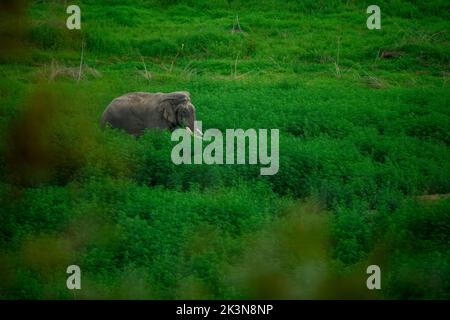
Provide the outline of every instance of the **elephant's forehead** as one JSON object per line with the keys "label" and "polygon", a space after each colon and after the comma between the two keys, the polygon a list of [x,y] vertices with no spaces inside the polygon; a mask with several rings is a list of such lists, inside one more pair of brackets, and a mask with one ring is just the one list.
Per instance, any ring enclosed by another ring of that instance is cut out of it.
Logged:
{"label": "elephant's forehead", "polygon": [[177,94],[187,96],[185,97],[190,97],[190,93],[186,91],[177,91],[175,92],[170,93],[173,94]]}
{"label": "elephant's forehead", "polygon": [[178,99],[183,98],[187,100],[188,101],[190,101],[190,96],[189,92],[183,91],[175,91],[177,92],[173,92],[165,94],[166,97],[169,98],[174,98]]}

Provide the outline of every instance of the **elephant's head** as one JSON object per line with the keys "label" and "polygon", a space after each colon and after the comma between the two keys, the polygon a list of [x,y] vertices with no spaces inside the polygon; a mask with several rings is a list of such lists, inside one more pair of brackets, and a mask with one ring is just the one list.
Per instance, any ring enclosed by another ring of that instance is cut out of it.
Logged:
{"label": "elephant's head", "polygon": [[177,127],[185,127],[188,132],[192,134],[194,133],[201,136],[202,134],[200,130],[195,127],[195,121],[196,119],[195,114],[196,110],[190,99],[190,94],[187,92],[174,92],[172,93],[164,94],[162,101],[163,111],[163,118],[167,121],[170,128],[173,129]]}

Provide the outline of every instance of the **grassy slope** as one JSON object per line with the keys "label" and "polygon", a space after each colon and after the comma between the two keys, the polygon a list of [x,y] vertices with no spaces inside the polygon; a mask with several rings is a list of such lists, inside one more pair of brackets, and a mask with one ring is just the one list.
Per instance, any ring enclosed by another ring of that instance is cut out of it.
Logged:
{"label": "grassy slope", "polygon": [[[82,32],[69,31],[64,28],[64,6],[39,0],[25,11],[31,22],[23,34],[26,51],[2,57],[0,89],[2,99],[1,120],[3,167],[1,244],[3,248],[0,297],[71,298],[64,286],[66,265],[76,263],[82,267],[85,283],[79,297],[225,298],[246,297],[366,297],[365,268],[369,262],[382,265],[384,291],[377,296],[399,298],[449,298],[449,201],[422,204],[409,201],[416,194],[450,193],[450,119],[448,78],[449,54],[448,13],[443,1],[419,6],[402,1],[382,3],[382,31],[368,31],[365,25],[367,5],[334,1],[241,3],[209,2],[163,4],[134,1],[82,2]],[[112,98],[129,91],[190,90],[204,128],[280,128],[280,171],[276,176],[261,178],[255,166],[173,166],[170,161],[169,133],[150,132],[138,141],[115,131],[102,132],[96,127],[102,111]],[[83,81],[76,81],[82,41],[85,45]],[[379,59],[382,50],[401,51],[403,56],[393,59]],[[244,33],[231,33],[237,12]],[[322,237],[306,230],[327,230]],[[313,198],[300,205],[296,199]],[[344,280],[347,292],[338,291]],[[145,77],[143,60],[150,77]],[[310,212],[322,217],[317,221]]]}

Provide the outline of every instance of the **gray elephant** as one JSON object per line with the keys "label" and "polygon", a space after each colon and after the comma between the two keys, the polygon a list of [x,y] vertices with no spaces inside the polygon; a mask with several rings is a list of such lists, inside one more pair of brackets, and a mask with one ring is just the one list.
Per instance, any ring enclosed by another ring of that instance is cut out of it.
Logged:
{"label": "gray elephant", "polygon": [[102,116],[100,124],[102,128],[107,124],[114,128],[118,128],[136,136],[143,134],[144,130],[148,128],[156,128],[173,130],[178,127],[185,127],[190,134],[202,135],[201,131],[194,127],[196,118],[195,115],[195,107],[191,102],[189,92],[179,91],[181,92],[163,93],[152,93],[140,92],[128,93],[113,100],[107,107]]}

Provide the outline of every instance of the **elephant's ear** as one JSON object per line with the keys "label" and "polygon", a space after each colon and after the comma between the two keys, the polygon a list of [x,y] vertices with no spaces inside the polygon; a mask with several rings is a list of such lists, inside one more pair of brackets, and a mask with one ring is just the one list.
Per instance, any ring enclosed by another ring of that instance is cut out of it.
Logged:
{"label": "elephant's ear", "polygon": [[164,119],[166,119],[170,124],[175,125],[176,125],[176,117],[174,107],[169,101],[166,101],[162,103],[162,110]]}
{"label": "elephant's ear", "polygon": [[190,96],[188,92],[174,92],[165,94],[162,100],[161,104],[162,106],[163,116],[172,126],[176,126],[177,124],[176,114],[176,110],[182,105],[190,101]]}

